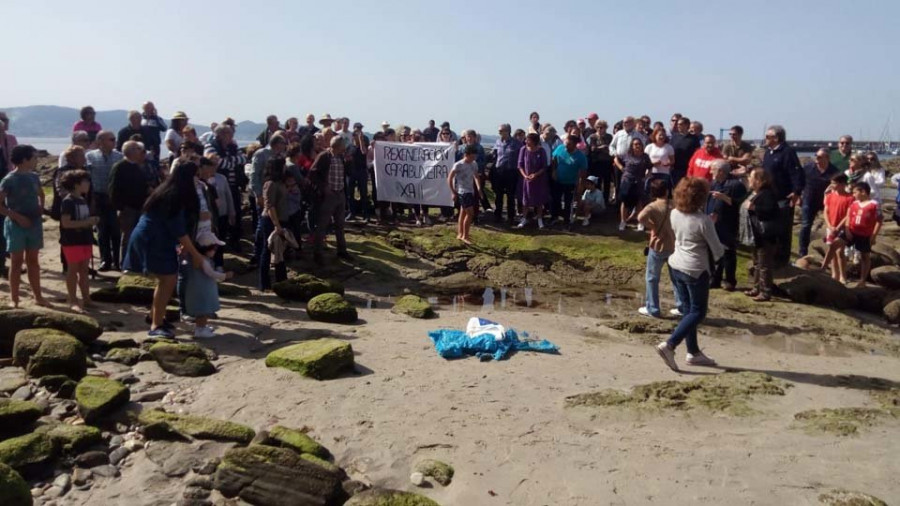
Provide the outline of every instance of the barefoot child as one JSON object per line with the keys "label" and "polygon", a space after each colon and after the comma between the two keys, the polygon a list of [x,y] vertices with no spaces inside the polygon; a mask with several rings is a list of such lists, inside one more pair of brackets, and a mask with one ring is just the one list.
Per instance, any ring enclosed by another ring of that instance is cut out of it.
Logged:
{"label": "barefoot child", "polygon": [[831,244],[826,258],[835,254],[835,250],[846,245],[854,247],[860,254],[860,277],[857,287],[865,287],[871,264],[871,248],[875,243],[877,235],[882,225],[882,218],[878,204],[870,198],[871,189],[867,183],[861,182],[853,185],[853,195],[855,200],[850,206],[846,217],[839,226],[843,228],[837,239]]}
{"label": "barefoot child", "polygon": [[475,209],[481,189],[477,176],[478,167],[475,161],[478,153],[477,145],[466,145],[463,159],[455,163],[448,177],[448,183],[453,194],[454,201],[458,203],[460,208],[457,239],[467,244],[471,244],[469,234],[475,213]]}
{"label": "barefoot child", "polygon": [[840,224],[845,218],[854,199],[853,195],[847,191],[848,177],[844,174],[838,174],[831,179],[831,190],[824,197],[824,214],[827,225],[825,241],[829,248],[821,269],[826,270],[831,265],[833,279],[842,283],[846,283],[845,267],[847,259],[842,248],[833,251],[829,246],[837,239]]}
{"label": "barefoot child", "polygon": [[[61,203],[60,220],[60,242],[67,266],[66,281],[68,296],[67,303],[73,311],[81,313],[91,305],[88,276],[88,265],[92,255],[93,238],[92,229],[99,221],[99,217],[91,215],[85,196],[89,190],[91,182],[89,173],[83,170],[66,171],[60,178],[60,184],[67,194]],[[79,304],[76,293],[79,287],[82,292],[83,303]]]}
{"label": "barefoot child", "polygon": [[35,147],[28,145],[20,145],[11,150],[10,161],[16,168],[0,181],[0,214],[6,217],[4,224],[4,234],[11,259],[9,275],[11,306],[18,307],[21,278],[21,270],[23,262],[27,265],[28,279],[37,305],[47,307],[51,305],[41,296],[39,254],[43,246],[42,215],[44,204],[44,195],[38,175],[34,171],[37,161]]}
{"label": "barefoot child", "polygon": [[185,292],[185,309],[187,314],[195,319],[194,337],[202,339],[215,337],[215,333],[213,328],[208,325],[208,318],[220,309],[218,289],[217,283],[233,277],[233,272],[222,272],[214,269],[213,262],[217,249],[225,244],[221,241],[210,231],[204,231],[197,236],[196,242],[199,253],[206,257],[198,270],[189,266]]}

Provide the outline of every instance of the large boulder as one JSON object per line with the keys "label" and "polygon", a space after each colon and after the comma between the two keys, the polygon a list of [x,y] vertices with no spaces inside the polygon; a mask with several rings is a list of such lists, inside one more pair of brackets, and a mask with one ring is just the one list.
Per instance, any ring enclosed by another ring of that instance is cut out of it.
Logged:
{"label": "large boulder", "polygon": [[415,318],[423,319],[428,318],[433,318],[435,315],[430,303],[424,298],[414,295],[405,295],[397,300],[392,309],[392,313],[406,315]]}
{"label": "large boulder", "polygon": [[122,303],[140,305],[150,305],[153,301],[153,296],[157,281],[149,277],[130,273],[120,276],[114,287],[105,287],[91,293],[92,299],[99,302],[114,303]]}
{"label": "large boulder", "polygon": [[358,317],[357,310],[339,294],[335,293],[325,293],[312,298],[307,305],[307,315],[313,320],[331,323],[343,323],[347,324],[356,322]]}
{"label": "large boulder", "polygon": [[130,366],[137,364],[145,353],[143,351],[137,348],[113,348],[106,353],[105,358],[106,360]]}
{"label": "large boulder", "polygon": [[277,282],[273,285],[273,291],[280,297],[287,300],[295,300],[306,302],[315,297],[327,293],[336,293],[342,295],[344,294],[344,288],[341,284],[331,281],[322,279],[309,274],[300,274],[283,281]]}
{"label": "large boulder", "polygon": [[88,425],[72,425],[56,423],[39,426],[34,432],[49,436],[57,449],[67,454],[73,454],[81,452],[92,446],[103,443],[102,433],[98,428]]}
{"label": "large boulder", "polygon": [[33,500],[28,483],[12,468],[4,464],[0,463],[0,504],[7,506],[32,506]]}
{"label": "large boulder", "polygon": [[852,309],[857,307],[857,297],[855,293],[837,281],[820,272],[804,271],[794,268],[788,268],[775,281],[776,285],[783,291],[790,300],[798,303],[832,307],[840,309]]}
{"label": "large boulder", "polygon": [[137,422],[144,428],[145,434],[154,439],[158,435],[172,434],[199,439],[236,442],[242,444],[247,444],[254,439],[255,433],[251,428],[233,422],[213,419],[199,416],[169,413],[158,409],[142,411],[137,418]]}
{"label": "large boulder", "polygon": [[92,317],[49,310],[11,309],[0,310],[0,357],[7,357],[11,355],[16,334],[23,330],[39,328],[46,328],[59,330],[69,334],[85,344],[90,344],[102,334],[103,330],[99,323]]}
{"label": "large boulder", "polygon": [[24,369],[16,367],[2,367],[0,370],[0,394],[11,394],[21,387],[28,384],[28,379]]}
{"label": "large boulder", "polygon": [[379,488],[374,488],[355,495],[346,502],[344,506],[440,506],[438,503],[424,496],[417,494],[403,491]]}
{"label": "large boulder", "polygon": [[320,380],[334,378],[347,371],[352,371],[354,367],[353,351],[350,344],[333,338],[321,338],[285,347],[271,352],[266,358],[266,367],[280,367],[288,369],[308,377]]}
{"label": "large boulder", "polygon": [[218,286],[218,291],[220,296],[225,297],[249,297],[251,294],[251,290],[243,286],[238,285],[229,283],[220,283]]}
{"label": "large boulder", "polygon": [[0,439],[12,436],[19,435],[28,431],[33,423],[42,415],[42,409],[36,404],[32,402],[13,399],[8,399],[0,398]]}
{"label": "large boulder", "polygon": [[870,313],[877,314],[881,314],[889,295],[887,290],[879,286],[870,285],[862,288],[851,288],[851,291],[855,293],[857,297],[857,309]]}
{"label": "large boulder", "polygon": [[268,433],[270,442],[289,448],[301,454],[309,454],[324,459],[330,458],[330,453],[326,448],[303,432],[281,426],[274,426]]}
{"label": "large boulder", "polygon": [[872,246],[872,252],[886,258],[888,261],[888,265],[900,266],[900,253],[890,245],[880,240],[876,244]]}
{"label": "large boulder", "polygon": [[37,433],[31,433],[0,442],[0,462],[20,471],[30,466],[47,462],[55,457],[55,447],[51,438],[45,434]]}
{"label": "large boulder", "polygon": [[254,445],[247,448],[238,448],[228,451],[218,468],[215,476],[214,485],[226,498],[239,497],[250,504],[272,506],[313,505],[331,506],[343,504],[346,497],[341,485],[341,474],[311,462],[289,449],[272,447],[264,445]]}
{"label": "large boulder", "polygon": [[208,359],[206,354],[201,346],[191,343],[175,343],[159,342],[150,347],[149,352],[163,370],[171,374],[190,377],[207,376],[216,372],[215,368]]}
{"label": "large boulder", "polygon": [[105,378],[93,376],[87,376],[81,380],[76,388],[75,398],[79,412],[87,424],[95,425],[103,419],[128,402],[130,398],[130,392],[126,386],[117,381]]}
{"label": "large boulder", "polygon": [[86,374],[87,359],[84,345],[74,337],[62,331],[44,328],[23,330],[17,334],[14,342],[13,355],[14,364],[24,368],[31,377],[38,377],[50,375],[64,375],[74,379],[79,379]]}
{"label": "large boulder", "polygon": [[889,302],[885,305],[883,309],[883,313],[888,322],[896,324],[900,322],[900,299],[896,299]]}
{"label": "large boulder", "polygon": [[890,290],[896,290],[900,289],[900,267],[890,265],[888,266],[877,267],[871,270],[870,275],[871,279],[877,284]]}

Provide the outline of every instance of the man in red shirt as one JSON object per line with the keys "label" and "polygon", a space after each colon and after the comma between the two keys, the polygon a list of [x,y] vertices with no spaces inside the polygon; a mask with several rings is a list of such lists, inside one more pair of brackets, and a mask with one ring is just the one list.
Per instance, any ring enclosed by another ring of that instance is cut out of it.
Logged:
{"label": "man in red shirt", "polygon": [[704,178],[708,181],[712,181],[711,167],[715,160],[724,158],[717,145],[715,136],[711,135],[705,135],[702,149],[698,149],[693,155],[689,163],[688,168],[687,177],[693,177]]}
{"label": "man in red shirt", "polygon": [[867,183],[863,182],[853,185],[853,194],[855,201],[850,205],[846,218],[840,223],[844,228],[835,241],[831,244],[827,257],[833,255],[834,251],[848,245],[854,247],[860,254],[860,279],[856,287],[865,287],[871,264],[871,247],[875,244],[876,238],[882,226],[882,217],[878,203],[869,198],[871,190]]}
{"label": "man in red shirt", "polygon": [[[847,191],[848,178],[843,172],[831,178],[831,187],[824,197],[823,207],[827,228],[825,243],[830,246],[837,238],[841,222],[846,218],[851,205],[855,200],[852,194]],[[842,283],[846,283],[845,269],[846,265],[846,258],[843,247],[834,252],[833,260],[826,256],[821,269],[826,270],[831,263],[833,279]]]}

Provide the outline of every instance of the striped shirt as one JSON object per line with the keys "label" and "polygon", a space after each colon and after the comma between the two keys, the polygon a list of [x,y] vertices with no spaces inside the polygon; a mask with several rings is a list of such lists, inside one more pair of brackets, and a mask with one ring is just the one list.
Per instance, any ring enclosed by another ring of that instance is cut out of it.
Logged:
{"label": "striped shirt", "polygon": [[204,147],[204,156],[215,155],[219,157],[219,163],[216,171],[222,174],[227,178],[230,187],[237,187],[240,181],[238,173],[243,170],[244,166],[247,162],[244,153],[238,149],[234,154],[228,154],[226,149],[222,147],[220,142],[215,137]]}
{"label": "striped shirt", "polygon": [[92,189],[94,193],[107,195],[109,192],[109,181],[112,168],[115,164],[124,159],[124,155],[121,152],[114,150],[107,155],[98,149],[87,151],[86,156],[87,163],[90,167]]}

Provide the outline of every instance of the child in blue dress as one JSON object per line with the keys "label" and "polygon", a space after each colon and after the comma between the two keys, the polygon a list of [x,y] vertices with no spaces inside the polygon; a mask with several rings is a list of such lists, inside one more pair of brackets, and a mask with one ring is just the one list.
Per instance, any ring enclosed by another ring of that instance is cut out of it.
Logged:
{"label": "child in blue dress", "polygon": [[213,263],[217,248],[226,244],[221,241],[210,230],[204,230],[198,234],[196,241],[198,251],[205,257],[199,269],[189,267],[185,292],[185,309],[187,314],[195,319],[194,337],[203,339],[215,337],[215,331],[208,323],[208,318],[220,309],[218,289],[217,283],[233,277],[233,272],[223,272],[215,270]]}

